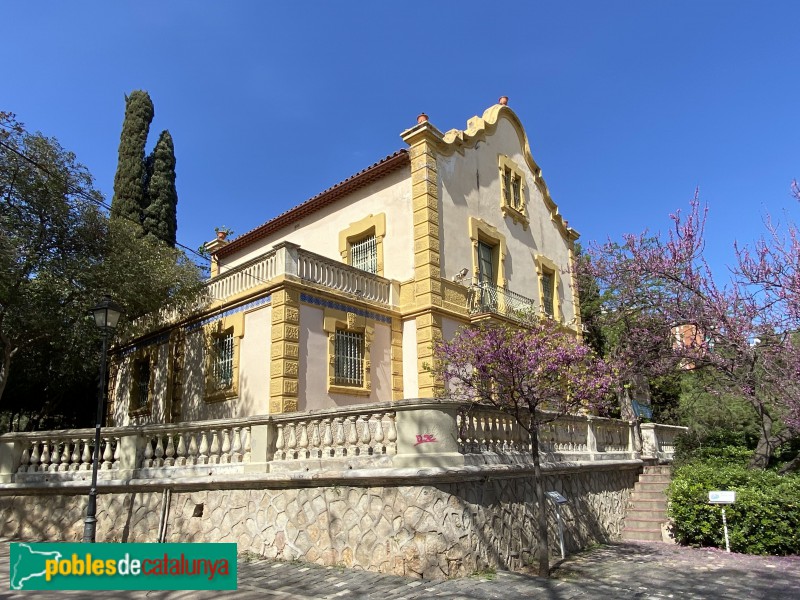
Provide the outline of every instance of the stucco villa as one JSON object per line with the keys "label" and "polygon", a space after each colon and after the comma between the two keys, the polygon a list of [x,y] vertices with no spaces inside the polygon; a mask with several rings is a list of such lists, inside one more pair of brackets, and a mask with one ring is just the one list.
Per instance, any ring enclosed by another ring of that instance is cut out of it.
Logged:
{"label": "stucco villa", "polygon": [[[514,321],[523,313],[554,319],[580,336],[580,311],[571,268],[577,232],[560,215],[533,157],[526,132],[505,97],[459,129],[441,133],[424,114],[400,135],[405,147],[233,240],[218,238],[205,245],[212,258],[211,275],[197,309],[111,350],[106,424],[94,464],[94,429],[4,434],[0,438],[0,535],[37,539],[80,540],[86,492],[93,466],[99,466],[97,541],[234,541],[242,552],[424,577],[458,576],[483,568],[518,567],[544,548],[529,525],[537,512],[554,508],[534,494],[530,439],[510,415],[485,406],[465,406],[447,399],[426,367],[432,360],[432,340],[480,320]],[[670,461],[677,427],[643,423],[639,440],[633,421],[569,414],[539,432],[545,488],[562,496],[567,550],[618,537],[636,519],[660,540],[663,511],[654,516],[649,504],[640,519],[625,515],[637,481],[663,477],[651,463]]]}
{"label": "stucco villa", "polygon": [[578,332],[580,321],[575,284],[569,273],[577,234],[560,215],[531,152],[521,121],[503,100],[460,129],[442,134],[424,115],[400,136],[408,146],[232,241],[215,240],[207,245],[212,255],[211,303],[203,311],[165,331],[135,341],[116,354],[108,422],[118,425],[160,423],[281,413],[435,396],[435,383],[424,365],[431,360],[431,341],[436,335],[450,336],[460,326],[486,318],[508,318],[516,310],[530,310],[555,319]]}

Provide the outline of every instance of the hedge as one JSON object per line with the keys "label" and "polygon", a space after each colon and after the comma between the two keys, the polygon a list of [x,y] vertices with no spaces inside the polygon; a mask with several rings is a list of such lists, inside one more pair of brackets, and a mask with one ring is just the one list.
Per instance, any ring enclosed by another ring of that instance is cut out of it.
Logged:
{"label": "hedge", "polygon": [[800,474],[781,476],[774,472],[748,469],[735,451],[724,458],[698,458],[675,469],[668,493],[670,501],[669,514],[673,522],[673,534],[679,543],[694,546],[710,546],[724,548],[725,544],[720,506],[708,504],[708,492],[715,490],[731,490],[737,492],[735,504],[726,506],[726,511],[731,551],[743,553],[781,555],[800,554]]}

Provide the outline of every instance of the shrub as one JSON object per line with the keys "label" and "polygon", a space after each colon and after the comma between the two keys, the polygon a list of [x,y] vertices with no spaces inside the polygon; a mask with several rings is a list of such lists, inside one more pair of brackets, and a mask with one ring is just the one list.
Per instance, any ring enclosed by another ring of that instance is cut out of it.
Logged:
{"label": "shrub", "polygon": [[725,457],[696,458],[676,469],[668,493],[670,500],[669,514],[673,521],[673,532],[678,543],[696,546],[724,547],[724,536],[720,506],[708,504],[708,491],[729,490],[737,492],[736,504],[725,506],[731,550],[740,553],[784,555],[800,553],[800,475],[781,476],[772,471],[748,470],[744,464],[742,452],[728,449]]}
{"label": "shrub", "polygon": [[746,466],[752,458],[753,450],[747,448],[740,445],[727,445],[723,444],[708,446],[690,447],[685,441],[685,436],[678,436],[676,443],[675,466],[677,467],[698,462],[720,460],[726,465],[737,465]]}

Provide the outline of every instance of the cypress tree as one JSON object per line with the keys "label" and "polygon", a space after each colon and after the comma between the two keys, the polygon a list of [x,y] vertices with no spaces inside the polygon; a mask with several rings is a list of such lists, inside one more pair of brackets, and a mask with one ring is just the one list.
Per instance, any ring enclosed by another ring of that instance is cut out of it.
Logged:
{"label": "cypress tree", "polygon": [[177,220],[177,197],[174,147],[172,138],[168,130],[161,133],[152,153],[148,156],[145,167],[145,196],[147,205],[144,211],[143,227],[146,235],[157,238],[174,247],[176,242]]}
{"label": "cypress tree", "polygon": [[120,139],[118,165],[115,177],[111,214],[112,218],[126,218],[142,224],[145,209],[147,205],[145,193],[145,146],[149,130],[154,114],[154,107],[147,91],[136,90],[126,97],[126,111]]}

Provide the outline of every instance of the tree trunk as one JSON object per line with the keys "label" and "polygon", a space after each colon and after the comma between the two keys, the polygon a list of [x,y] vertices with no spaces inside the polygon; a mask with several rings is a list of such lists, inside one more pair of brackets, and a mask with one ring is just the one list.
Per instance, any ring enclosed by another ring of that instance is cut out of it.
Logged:
{"label": "tree trunk", "polygon": [[760,435],[756,448],[748,466],[751,468],[766,469],[772,454],[779,442],[772,435],[773,421],[771,415],[761,406],[756,407],[758,415],[760,418]]}
{"label": "tree trunk", "polygon": [[792,460],[784,465],[779,471],[779,475],[784,475],[789,473],[796,472],[800,471],[800,454]]}
{"label": "tree trunk", "polygon": [[767,468],[772,451],[770,440],[762,436],[759,440],[756,448],[748,466],[754,469],[765,469]]}
{"label": "tree trunk", "polygon": [[625,387],[617,391],[617,400],[620,411],[621,419],[626,420],[632,420],[636,417],[633,409],[631,393],[629,388]]}
{"label": "tree trunk", "polygon": [[0,398],[1,400],[7,382],[10,369],[12,355],[14,354],[9,338],[0,331],[0,346],[2,346],[2,355],[0,365]]}
{"label": "tree trunk", "polygon": [[549,559],[549,544],[547,518],[547,508],[543,485],[539,451],[538,425],[535,422],[535,418],[533,416],[531,426],[531,450],[534,466],[535,492],[539,507],[537,520],[539,544],[538,559],[538,576],[543,577],[549,577],[550,568]]}

